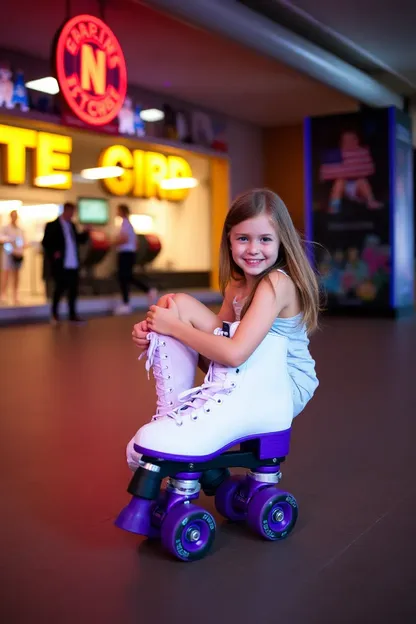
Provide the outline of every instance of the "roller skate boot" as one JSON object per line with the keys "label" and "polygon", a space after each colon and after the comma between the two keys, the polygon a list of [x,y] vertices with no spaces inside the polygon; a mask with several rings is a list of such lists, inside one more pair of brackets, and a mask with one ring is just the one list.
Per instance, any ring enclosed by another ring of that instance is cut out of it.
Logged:
{"label": "roller skate boot", "polygon": [[[204,461],[240,442],[260,436],[275,435],[290,428],[293,416],[292,388],[287,366],[287,338],[269,333],[247,361],[239,367],[231,368],[212,362],[202,386],[189,390],[181,395],[182,405],[141,428],[136,435],[134,441],[135,450],[147,456],[185,461],[192,456]],[[238,323],[233,323],[230,328],[231,337],[236,330]]]}
{"label": "roller skate boot", "polygon": [[[145,366],[149,377],[152,368],[155,381],[157,400],[157,410],[151,421],[157,420],[180,405],[179,395],[193,386],[197,364],[198,356],[196,352],[170,336],[165,336],[152,332],[148,334],[149,346],[146,352],[141,355],[139,359],[146,355],[146,362]],[[126,450],[127,462],[131,470],[135,471],[138,467],[141,455],[134,448],[134,437],[129,443]]]}
{"label": "roller skate boot", "polygon": [[[136,451],[144,454],[127,490],[132,496],[130,503],[119,514],[115,524],[121,529],[160,540],[165,549],[180,560],[190,562],[203,558],[208,553],[215,538],[216,524],[212,514],[195,504],[207,473],[222,475],[215,486],[215,507],[220,514],[234,522],[246,522],[251,529],[266,540],[277,541],[286,538],[294,528],[298,514],[297,502],[292,495],[277,488],[281,476],[280,467],[289,452],[290,430],[293,414],[292,392],[286,364],[286,339],[278,336],[268,335],[246,362],[236,369],[212,363],[202,386],[185,391],[180,398],[183,402],[181,406],[162,415],[140,429],[134,440]],[[248,468],[246,476],[224,477],[224,472],[236,467]],[[235,323],[228,330],[232,336],[239,323]],[[167,487],[162,490],[162,482],[167,477]],[[237,445],[239,450],[226,450]],[[214,332],[226,334],[223,329]]]}

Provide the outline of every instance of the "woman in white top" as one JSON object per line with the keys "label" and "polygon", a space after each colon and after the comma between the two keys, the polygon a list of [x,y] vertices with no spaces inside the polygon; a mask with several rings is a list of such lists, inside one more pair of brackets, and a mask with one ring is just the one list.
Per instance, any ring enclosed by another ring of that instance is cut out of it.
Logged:
{"label": "woman in white top", "polygon": [[116,246],[118,261],[118,279],[123,302],[115,311],[116,314],[129,314],[132,310],[129,303],[130,285],[133,284],[141,290],[147,293],[150,305],[157,299],[157,292],[155,288],[151,288],[149,284],[143,279],[139,279],[133,274],[133,270],[136,258],[137,246],[137,237],[129,218],[130,211],[127,205],[121,203],[118,207],[118,216],[122,218],[121,226],[118,234],[112,244]]}
{"label": "woman in white top", "polygon": [[16,210],[12,210],[10,214],[10,224],[2,228],[0,235],[0,241],[3,245],[2,264],[2,274],[1,291],[0,300],[6,299],[6,293],[10,276],[12,280],[13,299],[14,305],[18,305],[18,291],[20,270],[22,266],[24,249],[26,246],[23,230],[17,225],[18,218],[18,214]]}

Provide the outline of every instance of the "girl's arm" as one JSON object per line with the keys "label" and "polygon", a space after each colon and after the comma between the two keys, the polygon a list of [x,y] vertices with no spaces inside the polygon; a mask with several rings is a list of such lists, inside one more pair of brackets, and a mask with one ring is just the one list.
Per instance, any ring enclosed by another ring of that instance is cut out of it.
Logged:
{"label": "girl's arm", "polygon": [[218,314],[218,318],[222,321],[233,322],[235,319],[235,315],[232,302],[234,294],[234,290],[231,285],[227,287],[225,292],[223,301],[220,310]]}
{"label": "girl's arm", "polygon": [[[290,288],[290,278],[276,272],[269,275],[271,281],[264,279],[259,285],[253,300],[248,310],[232,338],[228,338],[204,333],[187,324],[180,321],[177,315],[172,313],[172,309],[163,310],[152,307],[148,319],[148,323],[155,331],[168,334],[183,342],[207,358],[227,366],[236,367],[246,361],[262,341],[268,332],[275,319],[283,308],[287,306],[290,301],[290,295],[294,293]],[[171,308],[175,305],[172,301]]]}
{"label": "girl's arm", "polygon": [[[222,323],[224,321],[230,322],[234,322],[235,316],[232,302],[234,291],[230,286],[226,290],[221,308],[218,313],[218,317]],[[205,373],[209,372],[208,371],[211,360],[208,358],[200,354],[198,361],[198,367]]]}

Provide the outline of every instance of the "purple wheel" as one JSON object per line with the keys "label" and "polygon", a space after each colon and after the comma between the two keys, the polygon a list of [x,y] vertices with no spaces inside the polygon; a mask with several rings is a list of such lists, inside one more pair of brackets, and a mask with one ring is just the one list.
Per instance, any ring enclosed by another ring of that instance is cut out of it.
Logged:
{"label": "purple wheel", "polygon": [[203,509],[192,504],[187,504],[181,503],[172,508],[168,513],[161,527],[161,541],[165,549],[182,561],[194,561],[202,558],[207,554],[211,547],[215,537],[216,528],[215,521],[212,515]]}
{"label": "purple wheel", "polygon": [[224,517],[233,522],[243,522],[246,518],[246,512],[242,511],[235,507],[235,501],[238,494],[239,487],[245,481],[245,477],[237,476],[232,476],[221,484],[215,495],[215,505],[218,512]]}
{"label": "purple wheel", "polygon": [[256,493],[248,505],[247,522],[251,529],[266,539],[271,541],[280,540],[286,538],[295,526],[298,514],[298,507],[295,498],[290,494],[272,487],[265,487]]}

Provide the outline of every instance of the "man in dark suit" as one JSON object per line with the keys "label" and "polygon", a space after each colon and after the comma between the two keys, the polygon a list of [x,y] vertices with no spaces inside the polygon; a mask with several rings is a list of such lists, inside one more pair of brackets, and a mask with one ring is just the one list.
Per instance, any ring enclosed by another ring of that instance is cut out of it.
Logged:
{"label": "man in dark suit", "polygon": [[52,315],[51,322],[55,325],[59,323],[59,313],[58,309],[60,300],[65,292],[68,292],[69,318],[71,322],[77,323],[81,322],[76,311],[76,301],[78,294],[79,272],[79,245],[85,243],[89,240],[89,230],[79,233],[72,221],[76,208],[73,203],[66,202],[63,207],[63,213],[59,218],[46,224],[42,244],[54,283],[54,288],[52,296]]}

